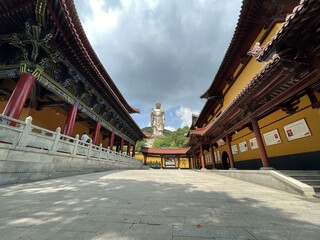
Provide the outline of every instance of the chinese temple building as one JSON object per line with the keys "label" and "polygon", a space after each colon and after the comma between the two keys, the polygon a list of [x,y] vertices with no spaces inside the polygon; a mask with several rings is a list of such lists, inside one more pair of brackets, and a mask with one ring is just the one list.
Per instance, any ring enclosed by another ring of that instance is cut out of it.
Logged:
{"label": "chinese temple building", "polygon": [[198,117],[194,120],[189,133],[188,145],[190,149],[188,153],[193,157],[194,165],[203,168],[236,169],[299,169],[303,170],[312,169],[320,169],[320,63],[320,5],[318,0],[284,0],[278,1],[244,0],[236,29],[228,49],[211,85],[201,96],[206,102]]}
{"label": "chinese temple building", "polygon": [[13,118],[23,120],[28,116],[32,116],[34,124],[53,131],[58,127],[62,128],[64,135],[73,136],[77,134],[88,133],[91,137],[94,144],[102,143],[103,147],[117,148],[119,152],[125,151],[135,153],[134,147],[136,142],[145,136],[129,114],[140,112],[128,104],[98,58],[88,40],[82,27],[73,1],[41,0],[3,0],[0,5],[0,109],[3,115]]}
{"label": "chinese temple building", "polygon": [[189,149],[190,148],[158,148],[146,147],[142,147],[140,151],[136,156],[137,158],[142,160],[145,166],[148,162],[150,166],[151,165],[155,163],[159,164],[160,168],[179,168],[177,169],[184,168],[190,168],[191,160],[188,154],[187,153]]}

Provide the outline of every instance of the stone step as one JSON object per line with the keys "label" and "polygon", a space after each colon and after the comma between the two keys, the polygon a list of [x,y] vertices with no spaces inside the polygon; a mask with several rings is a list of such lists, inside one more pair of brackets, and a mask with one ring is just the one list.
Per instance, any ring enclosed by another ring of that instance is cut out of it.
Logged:
{"label": "stone step", "polygon": [[320,176],[320,171],[290,171],[286,170],[284,171],[280,171],[283,173],[287,175],[294,176]]}
{"label": "stone step", "polygon": [[308,185],[312,185],[310,186],[316,185],[320,185],[320,179],[307,179],[309,180],[303,179],[305,180],[299,180],[302,182]]}
{"label": "stone step", "polygon": [[311,186],[313,187],[315,192],[318,194],[320,194],[320,185],[315,185]]}
{"label": "stone step", "polygon": [[313,187],[313,188],[316,193],[315,197],[319,197],[320,199],[320,171],[315,170],[311,171],[306,170],[302,171],[296,170],[284,170],[286,171],[281,171],[282,173],[287,175],[293,178],[310,186]]}
{"label": "stone step", "polygon": [[288,175],[291,177],[296,179],[300,181],[307,180],[320,180],[320,176],[296,176]]}

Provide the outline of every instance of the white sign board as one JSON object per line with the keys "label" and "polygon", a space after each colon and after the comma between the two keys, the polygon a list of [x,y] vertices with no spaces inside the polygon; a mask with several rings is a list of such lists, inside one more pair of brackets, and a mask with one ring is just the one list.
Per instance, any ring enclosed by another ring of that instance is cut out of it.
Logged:
{"label": "white sign board", "polygon": [[237,154],[238,152],[238,150],[237,145],[232,145],[231,149],[232,147],[232,154]]}
{"label": "white sign board", "polygon": [[281,142],[280,136],[278,130],[276,129],[274,130],[273,130],[269,132],[263,134],[265,142],[267,146],[278,144],[282,143]]}
{"label": "white sign board", "polygon": [[218,146],[222,146],[225,145],[225,141],[223,139],[219,139],[217,142]]}
{"label": "white sign board", "polygon": [[244,152],[248,151],[248,149],[247,142],[245,141],[239,143],[240,152]]}
{"label": "white sign board", "polygon": [[253,150],[258,148],[258,146],[256,138],[255,137],[250,139],[249,140],[250,148]]}
{"label": "white sign board", "polygon": [[311,133],[309,129],[305,120],[306,119],[301,119],[299,120],[294,122],[283,127],[287,137],[288,141],[294,140],[296,139],[303,138],[309,136],[311,136]]}

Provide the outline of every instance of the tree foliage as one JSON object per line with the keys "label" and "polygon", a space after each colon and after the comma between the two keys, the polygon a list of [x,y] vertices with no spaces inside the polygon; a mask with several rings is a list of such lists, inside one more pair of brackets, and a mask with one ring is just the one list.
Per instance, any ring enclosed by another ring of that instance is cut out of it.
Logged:
{"label": "tree foliage", "polygon": [[183,147],[183,143],[187,140],[186,134],[188,133],[189,129],[188,127],[183,127],[185,128],[180,128],[173,132],[169,134],[156,139],[153,144],[153,147],[159,148],[168,147]]}
{"label": "tree foliage", "polygon": [[140,151],[141,147],[145,145],[146,143],[146,139],[142,139],[144,140],[137,141],[136,144],[135,151],[138,152]]}

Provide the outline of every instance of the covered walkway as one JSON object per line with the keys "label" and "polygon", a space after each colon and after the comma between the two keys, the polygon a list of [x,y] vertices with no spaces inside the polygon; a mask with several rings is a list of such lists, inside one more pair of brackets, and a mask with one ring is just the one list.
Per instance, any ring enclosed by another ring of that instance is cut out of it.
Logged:
{"label": "covered walkway", "polygon": [[303,197],[215,174],[211,171],[147,170],[130,170],[128,171],[112,171],[9,186],[0,188],[0,233],[1,239],[52,239],[84,239],[89,240],[100,239],[243,239],[319,239],[320,233],[320,208],[319,199]]}

